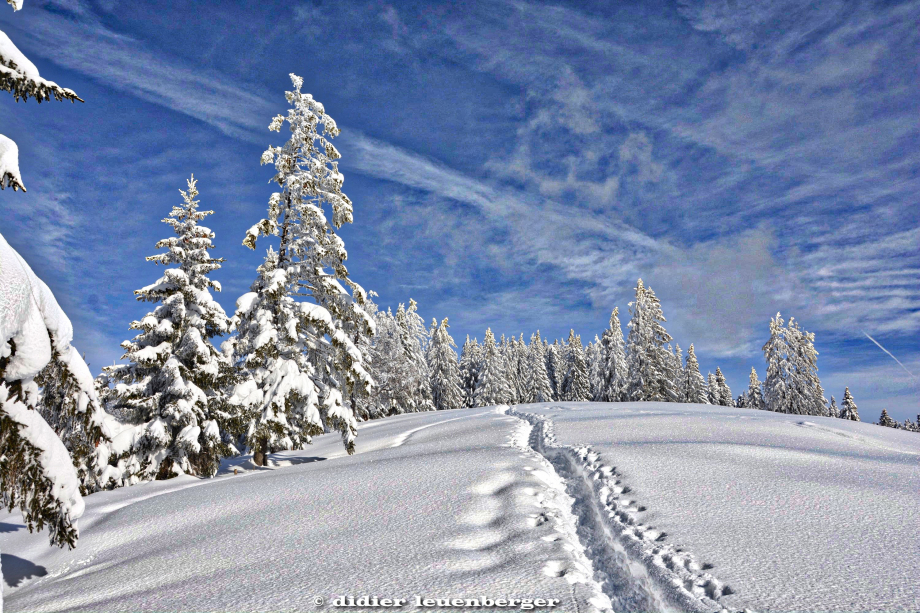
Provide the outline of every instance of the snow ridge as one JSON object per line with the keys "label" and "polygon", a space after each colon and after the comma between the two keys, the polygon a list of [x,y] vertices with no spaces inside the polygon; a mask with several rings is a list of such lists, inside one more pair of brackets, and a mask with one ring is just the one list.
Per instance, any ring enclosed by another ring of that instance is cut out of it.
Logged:
{"label": "snow ridge", "polygon": [[631,489],[623,484],[614,466],[603,463],[601,457],[588,446],[565,446],[557,444],[551,419],[523,412],[511,408],[507,413],[532,424],[529,441],[530,447],[549,461],[567,485],[567,491],[574,499],[573,512],[578,516],[578,535],[595,569],[595,577],[601,581],[603,590],[618,612],[637,611],[691,611],[695,613],[753,613],[748,609],[740,610],[726,607],[719,602],[722,596],[733,594],[732,589],[708,572],[709,565],[701,565],[690,553],[663,542],[667,535],[641,522],[637,515],[647,509],[627,497]]}

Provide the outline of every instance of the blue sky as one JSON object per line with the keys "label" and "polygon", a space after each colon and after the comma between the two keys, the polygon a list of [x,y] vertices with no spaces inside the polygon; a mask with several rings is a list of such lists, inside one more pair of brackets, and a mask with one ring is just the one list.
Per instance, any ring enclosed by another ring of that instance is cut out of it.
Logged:
{"label": "blue sky", "polygon": [[259,164],[261,152],[285,137],[266,129],[273,115],[284,112],[292,71],[338,123],[344,190],[355,204],[354,224],[342,230],[353,279],[378,293],[382,309],[414,297],[425,320],[448,317],[457,344],[490,328],[497,333],[565,338],[572,327],[586,342],[603,331],[615,305],[624,322],[637,277],[653,288],[661,299],[669,331],[684,349],[694,342],[704,373],[721,365],[736,396],[745,389],[751,365],[764,377],[763,346],[772,314],[794,317],[816,335],[822,384],[839,401],[848,384],[865,420],[876,420],[883,407],[899,420],[920,413],[920,382],[864,336],[873,336],[913,373],[920,374],[920,77],[920,2],[787,1],[507,3],[263,2],[127,2],[116,0],[27,0],[22,11],[0,10],[0,26],[46,77],[75,90],[87,103],[17,103],[3,96],[4,133],[18,143],[26,194],[5,192],[0,201],[3,234],[50,286],[75,324],[75,342],[96,371],[120,357],[130,321],[142,317],[150,306],[134,300],[133,291],[154,281],[162,271],[144,260],[170,229],[162,222],[193,172],[217,243],[212,253],[228,261],[214,276],[225,288],[218,298],[228,312],[253,280],[267,240],[253,253],[241,245],[246,229],[265,214],[272,170]]}

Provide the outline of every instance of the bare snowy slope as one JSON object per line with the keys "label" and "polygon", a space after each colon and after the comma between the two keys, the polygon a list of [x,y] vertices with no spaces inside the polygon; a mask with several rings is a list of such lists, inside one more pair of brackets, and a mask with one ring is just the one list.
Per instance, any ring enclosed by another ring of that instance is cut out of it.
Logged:
{"label": "bare snowy slope", "polygon": [[[273,468],[256,469],[244,459],[225,463],[219,476],[210,480],[182,478],[89,495],[76,551],[49,548],[45,534],[28,534],[17,515],[0,517],[5,608],[10,611],[465,611],[526,610],[585,613],[591,611],[736,611],[746,606],[758,611],[920,611],[920,589],[911,576],[920,565],[915,529],[920,519],[920,437],[867,424],[693,405],[552,403],[404,415],[361,425],[356,456],[345,456],[338,434],[319,437],[304,451],[275,454]],[[406,599],[399,606],[335,608],[336,597]],[[466,599],[493,600],[491,608],[467,604]]]}
{"label": "bare snowy slope", "polygon": [[[593,490],[608,486],[629,531],[640,536],[652,564],[680,571],[687,586],[699,592],[721,591],[720,603],[727,606],[744,604],[758,611],[920,611],[920,585],[915,579],[920,560],[920,435],[874,425],[829,418],[788,415],[745,409],[663,403],[552,403],[516,407],[516,412],[548,418],[559,446],[575,445],[568,455],[579,458],[575,463],[600,476]],[[705,570],[717,578],[708,585],[699,579]]]}

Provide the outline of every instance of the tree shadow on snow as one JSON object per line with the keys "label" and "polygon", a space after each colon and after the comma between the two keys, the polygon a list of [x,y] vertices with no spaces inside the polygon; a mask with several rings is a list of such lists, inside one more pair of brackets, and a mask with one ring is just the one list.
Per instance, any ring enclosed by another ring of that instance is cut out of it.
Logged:
{"label": "tree shadow on snow", "polygon": [[20,524],[15,524],[0,522],[0,533],[9,533],[14,532],[20,529],[25,528],[25,526]]}
{"label": "tree shadow on snow", "polygon": [[18,587],[23,580],[35,577],[41,577],[47,575],[47,570],[42,566],[37,565],[29,561],[10,554],[0,554],[0,565],[5,583],[10,587]]}

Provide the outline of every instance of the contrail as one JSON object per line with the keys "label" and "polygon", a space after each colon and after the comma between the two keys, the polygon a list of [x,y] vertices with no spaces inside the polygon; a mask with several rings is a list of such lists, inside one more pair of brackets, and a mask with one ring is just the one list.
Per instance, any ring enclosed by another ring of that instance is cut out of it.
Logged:
{"label": "contrail", "polygon": [[865,336],[875,344],[882,350],[891,357],[909,374],[916,379],[916,376],[907,369],[896,357],[873,338],[864,331],[862,331]]}

